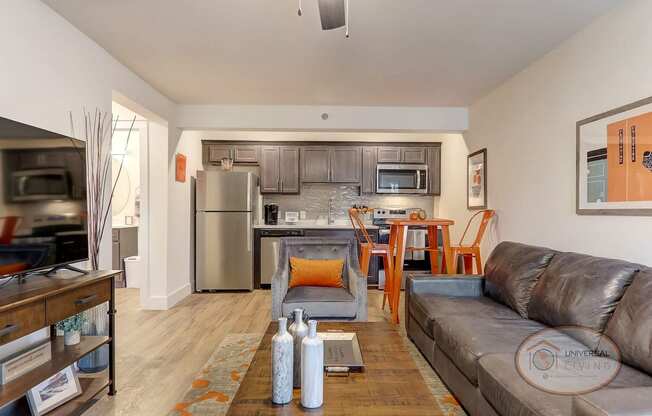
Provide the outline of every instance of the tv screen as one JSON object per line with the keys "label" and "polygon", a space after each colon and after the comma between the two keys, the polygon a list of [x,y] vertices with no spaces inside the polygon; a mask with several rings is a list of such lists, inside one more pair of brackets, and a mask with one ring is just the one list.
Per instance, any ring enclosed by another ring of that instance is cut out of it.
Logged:
{"label": "tv screen", "polygon": [[0,278],[88,260],[88,243],[85,142],[0,117]]}

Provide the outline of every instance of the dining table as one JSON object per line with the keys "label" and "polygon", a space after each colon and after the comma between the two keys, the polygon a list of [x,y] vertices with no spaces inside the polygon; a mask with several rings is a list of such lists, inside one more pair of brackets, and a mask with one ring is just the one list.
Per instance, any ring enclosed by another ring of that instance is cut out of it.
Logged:
{"label": "dining table", "polygon": [[[441,230],[442,236],[443,265],[447,274],[455,274],[453,257],[451,248],[449,227],[454,225],[454,221],[449,219],[434,218],[432,219],[397,219],[388,221],[390,228],[390,235],[389,240],[390,252],[395,253],[394,267],[389,297],[390,308],[392,315],[392,320],[395,324],[399,324],[399,309],[401,288],[405,255],[407,250],[423,250],[428,252],[430,257],[431,271],[433,275],[440,273],[439,266],[437,236],[438,230]],[[410,248],[406,246],[409,227],[416,228],[424,228],[427,230],[428,242],[428,248]]]}

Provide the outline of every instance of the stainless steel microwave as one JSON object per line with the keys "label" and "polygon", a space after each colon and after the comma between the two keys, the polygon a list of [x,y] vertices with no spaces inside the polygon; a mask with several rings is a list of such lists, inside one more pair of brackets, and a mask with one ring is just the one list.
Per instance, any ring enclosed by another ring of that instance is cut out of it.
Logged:
{"label": "stainless steel microwave", "polygon": [[20,202],[50,200],[66,200],[70,199],[70,177],[69,173],[66,169],[58,168],[45,168],[43,169],[34,169],[14,171],[11,176],[11,191],[10,198],[11,202]]}
{"label": "stainless steel microwave", "polygon": [[377,188],[375,192],[389,194],[428,194],[428,165],[406,164],[377,164]]}

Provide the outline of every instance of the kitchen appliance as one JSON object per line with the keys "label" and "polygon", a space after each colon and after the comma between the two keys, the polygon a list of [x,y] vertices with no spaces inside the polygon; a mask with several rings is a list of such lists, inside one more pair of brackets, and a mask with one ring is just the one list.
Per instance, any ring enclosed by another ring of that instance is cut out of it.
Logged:
{"label": "kitchen appliance", "polygon": [[0,278],[16,275],[26,275],[34,271],[50,269],[46,274],[61,268],[75,269],[69,264],[88,260],[88,240],[85,142],[74,139],[4,118],[0,118],[0,175],[4,178],[0,183],[0,197],[4,201],[0,206]]}
{"label": "kitchen appliance", "polygon": [[285,223],[290,224],[296,224],[299,220],[299,212],[293,211],[286,211],[285,214]]}
{"label": "kitchen appliance", "polygon": [[253,225],[255,221],[258,196],[258,177],[250,172],[198,171],[196,182],[196,264],[195,287],[197,291],[230,290],[253,290]]}
{"label": "kitchen appliance", "polygon": [[31,169],[14,171],[11,175],[11,185],[10,202],[42,201],[49,200],[66,200],[70,199],[70,177],[67,170],[62,168],[43,168],[41,169]]}
{"label": "kitchen appliance", "polygon": [[277,204],[266,204],[264,207],[264,220],[266,225],[277,225],[278,223],[278,218],[279,208]]}
{"label": "kitchen appliance", "polygon": [[263,229],[260,233],[261,248],[260,261],[260,281],[261,285],[270,285],[272,277],[276,270],[278,265],[280,239],[284,237],[302,237],[304,234],[304,230],[300,229],[292,230],[283,230]]}
{"label": "kitchen appliance", "polygon": [[428,194],[428,166],[415,164],[377,164],[377,193],[392,194]]}

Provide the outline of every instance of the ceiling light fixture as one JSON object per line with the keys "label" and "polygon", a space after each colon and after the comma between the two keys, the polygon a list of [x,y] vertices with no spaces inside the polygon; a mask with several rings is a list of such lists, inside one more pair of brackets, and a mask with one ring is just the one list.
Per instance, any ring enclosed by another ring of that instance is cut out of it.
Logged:
{"label": "ceiling light fixture", "polygon": [[[350,38],[349,29],[349,0],[318,0],[318,1],[322,30],[330,30],[345,27],[345,37]],[[302,5],[302,0],[299,0],[298,16],[303,16]]]}

